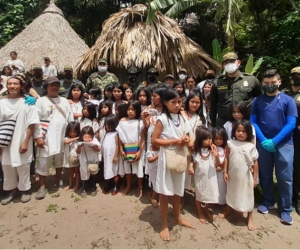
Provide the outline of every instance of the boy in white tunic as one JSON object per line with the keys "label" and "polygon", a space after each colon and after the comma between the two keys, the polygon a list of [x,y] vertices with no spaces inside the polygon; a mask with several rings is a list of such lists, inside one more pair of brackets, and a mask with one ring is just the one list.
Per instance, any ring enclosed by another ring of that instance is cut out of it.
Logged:
{"label": "boy in white tunic", "polygon": [[67,99],[59,96],[59,90],[60,86],[58,78],[54,77],[49,77],[46,81],[45,87],[48,95],[38,99],[36,105],[38,109],[39,115],[41,121],[49,121],[48,128],[44,135],[45,143],[44,147],[38,149],[39,161],[36,171],[39,175],[40,184],[40,188],[36,194],[36,199],[44,199],[47,193],[46,184],[46,178],[49,174],[49,170],[50,164],[52,159],[54,159],[54,165],[56,169],[56,180],[58,185],[61,180],[61,175],[63,163],[64,147],[63,141],[65,136],[65,131],[68,123],[73,120],[73,114],[69,103]]}

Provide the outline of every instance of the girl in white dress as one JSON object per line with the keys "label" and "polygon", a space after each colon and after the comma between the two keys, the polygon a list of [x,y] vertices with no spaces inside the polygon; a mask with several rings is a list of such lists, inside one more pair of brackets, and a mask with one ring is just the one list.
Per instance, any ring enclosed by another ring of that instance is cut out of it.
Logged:
{"label": "girl in white dress", "polygon": [[184,192],[185,171],[181,173],[177,173],[171,172],[167,166],[166,153],[166,149],[172,150],[175,147],[185,147],[189,142],[189,134],[192,132],[188,122],[184,117],[180,115],[180,111],[182,102],[180,95],[175,89],[166,89],[164,95],[164,108],[163,113],[158,118],[152,136],[152,144],[155,146],[160,148],[158,160],[157,177],[154,189],[160,196],[160,205],[162,222],[160,232],[160,236],[163,240],[170,241],[170,235],[168,225],[168,207],[169,197],[172,196],[174,219],[176,224],[185,226],[189,228],[193,228],[195,227],[182,218],[180,214],[180,209],[181,197],[183,196]]}
{"label": "girl in white dress", "polygon": [[138,196],[141,197],[142,195],[143,169],[141,164],[139,163],[142,152],[144,148],[145,140],[145,135],[143,131],[143,123],[140,119],[141,111],[141,107],[139,101],[132,101],[128,103],[127,113],[127,117],[120,120],[117,130],[119,134],[120,144],[120,153],[123,159],[127,185],[123,193],[125,195],[129,193],[131,186],[132,174],[136,174],[138,178],[138,189],[139,191]]}
{"label": "girl in white dress", "polygon": [[226,150],[226,155],[228,162],[224,167],[224,179],[227,183],[227,190],[226,199],[227,207],[224,214],[220,214],[219,218],[224,218],[230,213],[231,209],[241,212],[247,212],[248,229],[251,231],[256,229],[255,228],[252,215],[254,206],[254,189],[257,185],[258,175],[258,152],[254,144],[251,143],[252,137],[252,127],[250,122],[245,120],[240,120],[235,122],[232,131],[235,140],[229,140]]}
{"label": "girl in white dress", "polygon": [[[226,122],[224,125],[228,138],[228,139],[232,139],[235,135],[232,135],[233,122],[244,119],[249,121],[250,119],[250,114],[249,109],[246,103],[242,101],[239,102],[235,102],[231,105],[230,109],[230,113],[232,114],[231,120]],[[253,134],[251,141],[255,145],[256,145],[255,130],[254,126],[252,126],[252,136]]]}
{"label": "girl in white dress", "polygon": [[105,123],[106,133],[102,146],[102,150],[104,165],[104,174],[105,184],[102,193],[107,194],[109,191],[109,182],[113,177],[114,185],[112,195],[116,195],[118,192],[118,165],[119,143],[119,138],[118,133],[116,130],[119,122],[118,116],[110,114],[106,119]]}
{"label": "girl in white dress", "polygon": [[[192,133],[189,135],[190,139],[190,142],[188,146],[190,152],[193,151],[194,144],[195,138],[195,132],[197,127],[203,125],[201,124],[205,125],[205,119],[203,115],[203,110],[202,99],[199,93],[192,93],[187,97],[186,102],[184,109],[181,113],[188,121],[189,122],[192,129]],[[185,189],[190,190],[188,191],[194,192],[194,191],[191,184],[195,182],[192,180],[192,176],[188,174],[188,172],[189,168],[187,167],[187,169],[185,181]],[[187,165],[188,167],[192,158],[191,154],[188,154],[188,158]]]}
{"label": "girl in white dress", "polygon": [[92,127],[96,138],[99,139],[99,129],[100,127],[98,122],[96,118],[96,113],[97,115],[96,109],[93,103],[86,103],[83,108],[82,113],[82,117],[80,120],[80,127],[81,131],[85,126],[90,126]]}
{"label": "girl in white dress", "polygon": [[97,194],[96,181],[96,176],[98,172],[98,171],[94,172],[90,172],[88,168],[88,164],[91,163],[95,164],[98,163],[98,154],[100,150],[101,150],[99,141],[95,138],[95,135],[91,126],[85,126],[81,131],[80,133],[78,145],[76,151],[76,152],[79,156],[80,168],[80,172],[82,183],[82,190],[81,197],[85,198],[87,196],[86,189],[86,185],[87,181],[91,178],[92,186],[92,191],[91,196],[96,196]]}
{"label": "girl in white dress", "polygon": [[124,103],[129,103],[126,100],[125,91],[123,87],[124,86],[118,83],[114,83],[112,89],[112,94],[110,98],[110,99],[113,103],[112,112],[112,114],[116,114],[116,105],[123,102]]}
{"label": "girl in white dress", "polygon": [[[200,222],[205,224],[209,222],[205,218],[205,214],[209,219],[211,223],[214,219],[213,215],[210,213],[209,208],[210,204],[218,203],[219,195],[218,184],[216,170],[216,158],[218,158],[218,152],[216,147],[212,143],[212,137],[211,133],[208,128],[204,127],[198,127],[196,131],[196,137],[194,145],[194,150],[193,157],[190,164],[189,171],[190,174],[194,175],[195,186],[196,202],[197,209]],[[202,207],[204,211],[203,214]]]}
{"label": "girl in white dress", "polygon": [[[99,139],[101,146],[103,143],[103,142],[106,132],[105,125],[105,121],[108,116],[112,114],[112,107],[113,103],[109,100],[104,100],[104,101],[100,103],[99,108],[99,112],[98,110],[99,116],[98,115],[99,129]],[[102,160],[101,158],[100,160]]]}
{"label": "girl in white dress", "polygon": [[[141,115],[145,128],[148,128],[147,133],[146,147],[147,153],[152,145],[151,141],[151,137],[155,127],[155,125],[159,116],[162,112],[163,106],[163,96],[166,90],[166,86],[160,85],[153,88],[152,93],[152,105],[148,106],[148,108],[143,111]],[[155,191],[154,188],[156,184],[157,168],[157,162],[151,163],[149,160],[149,156],[147,155],[148,160],[146,160],[145,167],[145,175],[149,175],[149,186],[152,187],[152,192],[150,200],[153,207],[158,207],[158,203],[159,199],[158,195]],[[157,150],[151,150],[153,152]],[[152,153],[148,153],[152,155]]]}
{"label": "girl in white dress", "polygon": [[[80,176],[79,167],[79,160],[76,151],[78,145],[78,141],[80,132],[80,124],[77,122],[70,122],[67,127],[66,130],[66,135],[64,141],[65,148],[64,149],[64,158],[63,167],[68,168],[68,174],[69,182],[68,186],[63,189],[67,191],[72,188],[73,177],[75,173],[75,185],[73,189],[74,192],[78,192],[77,191],[79,187]],[[71,159],[75,160],[75,162],[71,162],[70,157],[71,155]],[[76,163],[76,159],[77,157],[78,161]]]}
{"label": "girl in white dress", "polygon": [[75,83],[71,85],[69,92],[68,98],[67,98],[71,106],[72,111],[74,116],[74,120],[79,122],[81,117],[82,117],[82,111],[84,103],[84,90],[82,86],[82,84]]}
{"label": "girl in white dress", "polygon": [[218,185],[219,193],[219,197],[218,204],[221,205],[225,205],[226,203],[226,194],[227,186],[223,176],[224,168],[224,164],[226,164],[227,160],[225,156],[226,154],[226,149],[228,137],[227,139],[226,129],[218,127],[212,131],[212,138],[213,144],[217,147],[218,153],[219,158],[216,158],[216,166]]}

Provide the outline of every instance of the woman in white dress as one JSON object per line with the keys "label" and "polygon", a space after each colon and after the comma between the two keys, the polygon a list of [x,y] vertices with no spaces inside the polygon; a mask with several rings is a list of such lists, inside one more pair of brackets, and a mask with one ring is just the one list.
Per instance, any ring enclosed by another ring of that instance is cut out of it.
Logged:
{"label": "woman in white dress", "polygon": [[191,128],[185,118],[180,115],[180,111],[182,103],[181,97],[177,91],[172,89],[167,89],[164,94],[164,112],[159,116],[152,135],[152,144],[160,149],[158,160],[158,164],[156,184],[154,189],[160,196],[160,204],[162,223],[160,232],[160,236],[163,240],[170,241],[170,235],[168,225],[168,205],[169,197],[172,196],[174,219],[176,224],[185,226],[189,228],[193,228],[195,227],[182,218],[180,214],[180,208],[181,198],[183,195],[184,191],[185,171],[181,173],[177,173],[171,172],[167,166],[168,162],[167,161],[166,151],[171,150],[177,147],[186,147],[189,142],[188,134],[191,133]]}
{"label": "woman in white dress", "polygon": [[248,228],[250,231],[255,230],[252,213],[253,213],[254,203],[254,187],[256,187],[258,182],[258,151],[252,142],[251,144],[252,134],[252,127],[250,122],[245,120],[240,120],[235,122],[232,130],[235,140],[229,140],[227,149],[226,150],[226,156],[229,164],[224,166],[224,179],[227,183],[227,191],[226,198],[227,208],[224,214],[220,214],[219,218],[224,218],[230,213],[231,209],[241,212],[247,212]]}
{"label": "woman in white dress", "polygon": [[[39,124],[39,119],[38,112],[35,106],[28,106],[25,102],[22,93],[24,90],[24,83],[20,78],[12,77],[7,80],[7,86],[8,94],[6,99],[0,100],[0,123],[10,120],[16,120],[16,122],[10,144],[8,146],[0,148],[0,154],[4,176],[4,182],[3,189],[9,192],[7,197],[1,201],[2,205],[5,205],[11,202],[16,194],[17,190],[21,191],[21,202],[26,203],[31,199],[31,195],[27,192],[31,189],[30,176],[30,164],[32,160],[33,151],[33,147],[31,138],[33,134],[36,124]],[[1,140],[5,139],[5,133],[1,135]]]}
{"label": "woman in white dress", "polygon": [[0,95],[1,95],[7,91],[7,89],[6,85],[7,81],[12,74],[12,71],[10,67],[8,66],[4,66],[2,72],[0,73],[2,73],[0,77]]}

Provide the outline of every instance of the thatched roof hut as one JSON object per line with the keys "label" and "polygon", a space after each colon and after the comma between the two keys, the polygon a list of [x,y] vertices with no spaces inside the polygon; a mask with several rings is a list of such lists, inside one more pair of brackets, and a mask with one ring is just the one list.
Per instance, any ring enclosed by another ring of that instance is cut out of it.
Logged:
{"label": "thatched roof hut", "polygon": [[218,69],[221,66],[209,56],[201,47],[186,36],[174,20],[165,16],[161,13],[157,11],[155,19],[147,26],[146,21],[148,11],[148,7],[144,5],[138,4],[130,8],[123,9],[119,12],[112,15],[103,24],[102,31],[94,46],[84,55],[77,66],[77,75],[86,75],[96,68],[98,58],[102,57],[107,59],[113,68],[126,68],[133,66],[145,69],[153,66],[160,71],[175,74],[180,67],[187,68],[188,73],[198,77],[203,77],[208,68]]}
{"label": "thatched roof hut", "polygon": [[26,70],[30,70],[33,65],[42,65],[44,57],[48,56],[51,60],[58,70],[62,70],[65,65],[71,65],[75,67],[81,57],[89,48],[85,43],[71,27],[68,22],[64,17],[62,11],[55,5],[53,0],[51,0],[49,6],[29,25],[20,33],[4,46],[0,50],[0,66],[4,66],[7,60],[10,59],[10,52],[15,50],[18,54],[18,58],[24,62]]}

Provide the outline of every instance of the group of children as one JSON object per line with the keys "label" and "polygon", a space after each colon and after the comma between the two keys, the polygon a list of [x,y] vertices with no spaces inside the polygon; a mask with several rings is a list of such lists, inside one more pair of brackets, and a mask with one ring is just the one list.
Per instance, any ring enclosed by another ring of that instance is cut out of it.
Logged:
{"label": "group of children", "polygon": [[[76,121],[68,124],[64,141],[65,147],[64,167],[69,168],[69,182],[66,191],[73,186],[73,178],[75,174],[74,192],[79,189],[79,181],[82,180],[82,197],[86,196],[86,183],[90,178],[93,187],[91,195],[97,194],[95,177],[99,170],[99,166],[103,166],[105,183],[102,191],[105,195],[113,188],[111,195],[116,195],[119,190],[118,180],[125,176],[126,186],[122,194],[127,194],[131,189],[132,173],[138,176],[138,197],[142,196],[143,181],[144,175],[148,176],[149,184],[152,188],[151,203],[155,207],[161,206],[162,224],[160,235],[163,240],[169,240],[168,221],[168,206],[169,196],[172,196],[175,222],[193,229],[193,225],[183,219],[180,214],[180,210],[185,189],[194,190],[199,219],[202,224],[215,220],[209,207],[213,204],[227,205],[223,213],[219,214],[219,218],[224,218],[229,214],[231,209],[248,213],[248,230],[254,230],[252,211],[254,207],[254,193],[253,189],[257,184],[258,176],[257,151],[254,144],[255,140],[255,132],[249,120],[249,110],[245,103],[234,103],[231,110],[232,120],[225,124],[225,128],[207,129],[207,124],[203,111],[204,102],[201,93],[193,92],[188,95],[184,104],[180,95],[176,90],[164,85],[160,85],[150,88],[140,87],[131,99],[126,99],[125,90],[122,85],[114,84],[109,91],[105,89],[105,98],[97,106],[93,103],[83,101],[83,90],[81,86],[76,84],[71,86],[69,99]],[[171,163],[176,165],[170,157],[171,150],[185,149],[185,171],[177,172],[170,168]]]}

